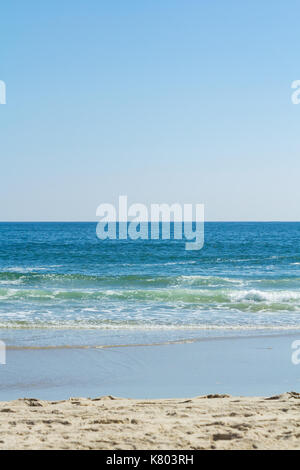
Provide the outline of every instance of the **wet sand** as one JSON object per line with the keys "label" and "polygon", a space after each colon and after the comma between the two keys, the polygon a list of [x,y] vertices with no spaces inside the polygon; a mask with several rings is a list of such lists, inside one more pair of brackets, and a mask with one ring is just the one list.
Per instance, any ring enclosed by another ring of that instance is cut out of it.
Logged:
{"label": "wet sand", "polygon": [[218,393],[236,396],[270,396],[293,390],[300,392],[300,365],[294,365],[291,359],[293,350],[291,346],[294,340],[299,339],[299,332],[293,335],[289,334],[238,338],[211,338],[180,344],[137,346],[102,348],[91,347],[87,349],[77,347],[46,349],[7,349],[7,365],[0,365],[0,401],[8,401],[30,396],[45,400],[65,400],[72,396],[93,397],[111,395],[135,399],[163,399],[199,396]]}

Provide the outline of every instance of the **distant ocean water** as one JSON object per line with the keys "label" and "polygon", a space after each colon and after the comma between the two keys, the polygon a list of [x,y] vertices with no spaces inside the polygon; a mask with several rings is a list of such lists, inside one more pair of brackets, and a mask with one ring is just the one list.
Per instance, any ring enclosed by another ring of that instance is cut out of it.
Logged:
{"label": "distant ocean water", "polygon": [[293,329],[300,329],[300,223],[205,223],[205,247],[199,251],[185,251],[185,240],[101,241],[96,238],[96,223],[0,223],[0,333],[13,344],[54,344],[60,338],[60,344],[95,344],[102,343],[105,331],[105,342],[129,342],[183,339],[207,334],[243,334],[250,331]]}

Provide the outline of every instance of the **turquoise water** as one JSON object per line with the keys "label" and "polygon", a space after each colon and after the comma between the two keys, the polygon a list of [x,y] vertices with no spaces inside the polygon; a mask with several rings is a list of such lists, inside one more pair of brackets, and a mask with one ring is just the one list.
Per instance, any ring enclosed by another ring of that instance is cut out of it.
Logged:
{"label": "turquoise water", "polygon": [[300,223],[205,223],[205,247],[199,251],[185,251],[185,240],[151,240],[125,241],[111,240],[101,241],[96,238],[96,223],[0,223],[0,320],[1,336],[12,345],[93,345],[182,340],[199,336],[245,334],[262,331],[292,330],[300,328]]}

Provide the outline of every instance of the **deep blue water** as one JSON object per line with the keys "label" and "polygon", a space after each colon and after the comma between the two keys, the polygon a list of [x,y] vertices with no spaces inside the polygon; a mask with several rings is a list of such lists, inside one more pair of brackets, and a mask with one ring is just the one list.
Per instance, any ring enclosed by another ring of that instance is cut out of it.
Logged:
{"label": "deep blue water", "polygon": [[96,223],[0,223],[0,326],[10,337],[21,338],[21,332],[41,328],[48,331],[69,330],[80,330],[88,339],[90,330],[112,331],[141,331],[154,336],[164,329],[165,338],[174,337],[174,331],[189,329],[209,332],[223,330],[293,329],[300,327],[300,223],[205,223],[205,247],[199,251],[185,251],[185,241],[175,240],[100,241],[96,236]]}

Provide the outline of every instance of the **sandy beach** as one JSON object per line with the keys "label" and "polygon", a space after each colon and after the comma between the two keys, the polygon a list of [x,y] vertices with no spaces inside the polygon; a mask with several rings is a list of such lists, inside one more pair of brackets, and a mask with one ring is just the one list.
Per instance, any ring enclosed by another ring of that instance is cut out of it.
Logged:
{"label": "sandy beach", "polygon": [[[291,362],[291,343],[299,336],[295,333],[253,337],[205,339],[187,343],[163,345],[98,348],[7,349],[7,365],[0,367],[0,449],[97,449],[114,450],[237,449],[300,449],[300,417],[299,369]],[[296,392],[283,393],[289,389]],[[75,397],[93,397],[89,398],[68,398]]]}
{"label": "sandy beach", "polygon": [[0,403],[0,449],[110,449],[114,450],[139,449],[193,449],[300,449],[300,393],[290,392],[284,394],[267,398],[257,397],[236,397],[224,395],[211,395],[189,399],[141,400],[122,399],[109,396],[92,399],[77,398],[61,401],[43,401],[27,398],[14,401]]}

